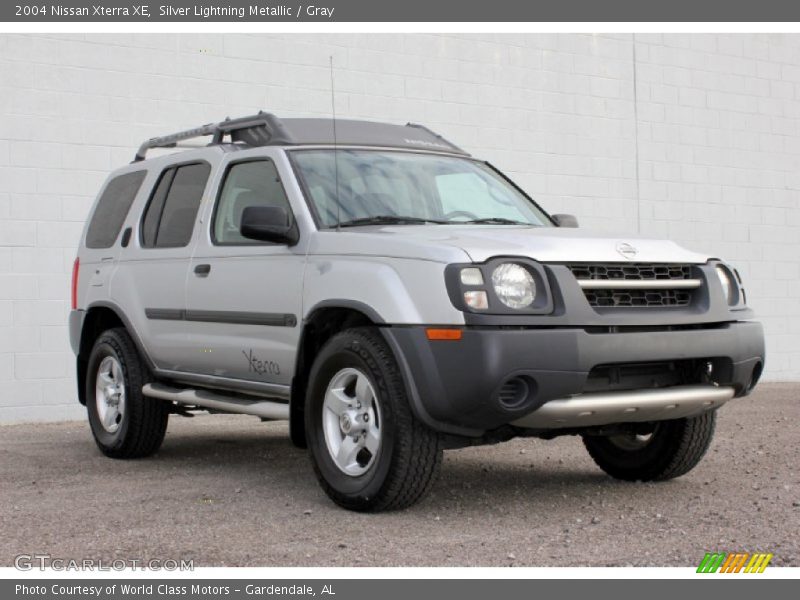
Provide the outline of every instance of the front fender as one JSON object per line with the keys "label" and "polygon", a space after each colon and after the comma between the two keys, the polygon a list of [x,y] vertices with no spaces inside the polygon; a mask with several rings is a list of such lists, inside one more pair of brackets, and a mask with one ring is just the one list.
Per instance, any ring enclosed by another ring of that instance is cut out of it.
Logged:
{"label": "front fender", "polygon": [[309,256],[304,283],[303,311],[305,319],[316,308],[338,302],[343,306],[357,306],[366,307],[366,313],[373,321],[393,325],[429,324],[458,326],[464,324],[463,314],[452,305],[445,286],[444,271],[446,265],[436,262],[412,259],[392,259],[369,257],[334,256]]}

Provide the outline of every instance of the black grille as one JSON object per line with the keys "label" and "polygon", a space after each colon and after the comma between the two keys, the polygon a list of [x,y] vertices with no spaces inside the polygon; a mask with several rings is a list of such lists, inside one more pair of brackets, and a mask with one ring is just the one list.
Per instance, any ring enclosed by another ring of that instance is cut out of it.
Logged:
{"label": "black grille", "polygon": [[573,264],[567,265],[577,279],[606,280],[678,280],[691,278],[691,267],[687,265],[662,264],[626,263],[609,263],[605,264],[593,263]]}
{"label": "black grille", "polygon": [[692,295],[690,290],[674,290],[670,289],[650,290],[638,289],[632,290],[586,289],[585,295],[591,306],[600,307],[678,307],[690,305]]}
{"label": "black grille", "polygon": [[679,385],[729,381],[732,365],[731,359],[708,357],[710,358],[684,359],[664,362],[628,363],[597,365],[591,369],[582,392],[660,388]]}
{"label": "black grille", "polygon": [[[574,263],[566,265],[578,280],[607,281],[678,281],[692,278],[692,265],[639,263]],[[592,307],[685,307],[691,303],[694,289],[649,289],[643,288],[629,289],[605,288],[584,289],[585,296]]]}

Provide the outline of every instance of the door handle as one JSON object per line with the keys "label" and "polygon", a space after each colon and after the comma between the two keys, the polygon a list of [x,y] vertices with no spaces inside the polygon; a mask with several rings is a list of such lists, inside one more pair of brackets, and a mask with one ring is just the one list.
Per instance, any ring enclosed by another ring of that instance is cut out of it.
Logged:
{"label": "door handle", "polygon": [[211,264],[199,264],[194,267],[194,273],[198,276],[206,276],[210,273],[211,269]]}

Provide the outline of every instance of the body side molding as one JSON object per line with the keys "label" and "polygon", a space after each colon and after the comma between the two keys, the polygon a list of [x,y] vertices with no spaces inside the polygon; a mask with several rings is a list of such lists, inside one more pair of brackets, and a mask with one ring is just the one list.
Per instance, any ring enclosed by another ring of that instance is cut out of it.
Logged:
{"label": "body side molding", "polygon": [[145,308],[145,316],[151,320],[183,320],[193,322],[220,323],[280,327],[294,327],[297,323],[297,318],[294,314],[286,313],[270,313],[235,311],[190,310],[163,308]]}

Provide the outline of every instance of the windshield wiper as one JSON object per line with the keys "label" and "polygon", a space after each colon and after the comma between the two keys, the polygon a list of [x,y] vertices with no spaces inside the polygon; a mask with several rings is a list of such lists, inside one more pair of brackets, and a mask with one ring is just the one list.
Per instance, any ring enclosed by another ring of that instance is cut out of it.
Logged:
{"label": "windshield wiper", "polygon": [[500,217],[489,217],[485,218],[481,218],[458,222],[460,223],[475,224],[488,224],[511,225],[518,225],[535,226],[534,224],[527,222],[518,221],[504,218]]}
{"label": "windshield wiper", "polygon": [[350,220],[339,223],[339,227],[351,227],[375,225],[392,225],[415,224],[423,224],[427,223],[440,224],[444,224],[448,222],[432,219],[422,218],[407,216],[379,215],[378,216],[364,217]]}

